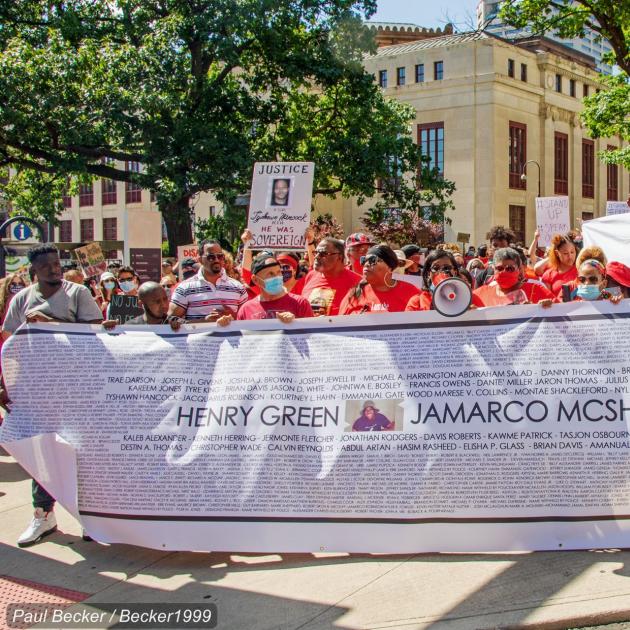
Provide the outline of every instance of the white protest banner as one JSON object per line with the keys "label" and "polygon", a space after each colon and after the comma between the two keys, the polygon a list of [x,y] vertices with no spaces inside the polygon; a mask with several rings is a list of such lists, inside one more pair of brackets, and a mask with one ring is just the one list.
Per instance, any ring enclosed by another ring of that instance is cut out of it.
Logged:
{"label": "white protest banner", "polygon": [[630,213],[630,205],[625,201],[606,201],[606,216]]}
{"label": "white protest banner", "polygon": [[[77,474],[77,510],[88,533],[97,540],[179,550],[392,552],[536,550],[628,546],[630,526],[630,301],[615,306],[606,301],[559,304],[546,311],[537,305],[475,310],[448,321],[435,313],[402,313],[299,320],[288,326],[265,320],[220,328],[211,324],[191,325],[178,334],[165,327],[120,327],[109,334],[89,325],[40,324],[20,329],[2,348],[3,374],[13,405],[0,433],[2,443],[59,500],[68,502],[68,480]],[[46,442],[45,456],[40,452],[42,435],[59,436]],[[69,444],[77,457],[68,457]]]}
{"label": "white protest banner", "polygon": [[253,249],[302,250],[306,248],[304,234],[309,225],[311,208],[314,171],[314,162],[272,162],[270,163],[256,163],[254,168],[248,218],[248,228],[252,233],[253,239],[249,246]]}
{"label": "white protest banner", "polygon": [[558,196],[554,197],[536,197],[536,216],[537,228],[540,233],[538,244],[543,247],[548,246],[555,234],[565,234],[571,229],[570,222],[569,198],[565,196]]}
{"label": "white protest banner", "polygon": [[191,244],[189,245],[178,246],[177,250],[178,268],[179,272],[178,273],[180,281],[183,280],[183,275],[181,267],[181,261],[187,258],[191,258],[196,261],[198,257],[198,249],[196,244]]}
{"label": "white protest banner", "polygon": [[609,261],[615,261],[630,266],[630,214],[619,214],[602,217],[584,222],[582,226],[582,233],[585,247],[596,246],[601,247]]}

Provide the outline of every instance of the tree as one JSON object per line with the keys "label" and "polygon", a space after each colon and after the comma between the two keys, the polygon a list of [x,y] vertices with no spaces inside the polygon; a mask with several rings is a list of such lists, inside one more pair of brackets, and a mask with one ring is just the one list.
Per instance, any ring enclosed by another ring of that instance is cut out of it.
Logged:
{"label": "tree", "polygon": [[[248,190],[254,161],[307,159],[316,162],[315,191],[329,194],[372,196],[376,178],[387,176],[389,156],[395,156],[404,172],[416,169],[419,155],[407,128],[412,113],[403,105],[386,100],[362,66],[363,55],[375,44],[361,20],[375,11],[375,0],[68,0],[64,2],[24,0],[0,5],[0,163],[17,171],[23,185],[46,176],[59,187],[69,176],[83,179],[100,177],[135,182],[155,192],[167,227],[171,254],[177,245],[192,242],[190,200],[199,191],[213,191],[222,202],[230,203],[236,195]],[[48,221],[57,209],[45,201],[36,206]],[[141,173],[118,166],[131,162],[141,162]],[[398,191],[389,196],[404,202],[411,192]]]}
{"label": "tree", "polygon": [[[588,27],[610,43],[612,51],[604,61],[618,66],[621,72],[613,76],[602,76],[601,81],[609,88],[584,99],[585,108],[581,117],[592,138],[618,136],[630,143],[630,1],[614,2],[607,0],[510,0],[502,5],[501,15],[507,23],[519,28],[527,26],[534,32],[543,34],[551,30],[563,38],[583,37]],[[610,163],[618,163],[630,170],[630,148],[626,147],[613,151],[601,152],[600,157]]]}

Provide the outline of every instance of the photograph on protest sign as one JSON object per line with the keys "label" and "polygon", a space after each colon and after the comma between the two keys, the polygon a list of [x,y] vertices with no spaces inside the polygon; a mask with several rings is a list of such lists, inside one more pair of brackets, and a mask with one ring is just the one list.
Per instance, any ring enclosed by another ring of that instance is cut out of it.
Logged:
{"label": "photograph on protest sign", "polygon": [[571,229],[570,220],[569,198],[565,196],[559,196],[555,197],[536,197],[536,220],[537,228],[540,234],[538,241],[539,246],[544,247],[550,245],[552,239],[555,234],[565,234]]}
{"label": "photograph on protest sign", "polygon": [[77,248],[73,251],[86,278],[100,278],[101,274],[107,271],[107,263],[99,243],[93,242],[81,247]]}
{"label": "photograph on protest sign", "polygon": [[345,431],[352,432],[385,431],[403,431],[404,399],[374,399],[352,400],[347,401],[345,414],[346,422]]}
{"label": "photograph on protest sign", "polygon": [[247,226],[254,238],[249,246],[255,249],[301,250],[306,246],[304,234],[310,223],[314,170],[314,162],[278,163],[256,163],[254,168]]}
{"label": "photograph on protest sign", "polygon": [[178,273],[179,279],[181,282],[184,278],[183,276],[182,261],[187,259],[191,259],[197,262],[198,254],[198,249],[196,244],[186,245],[178,246],[177,251],[178,269]]}

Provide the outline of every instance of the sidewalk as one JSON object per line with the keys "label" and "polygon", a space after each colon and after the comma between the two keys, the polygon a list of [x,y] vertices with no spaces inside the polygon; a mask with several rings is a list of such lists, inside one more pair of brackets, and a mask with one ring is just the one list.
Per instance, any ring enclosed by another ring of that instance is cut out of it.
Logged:
{"label": "sidewalk", "polygon": [[7,603],[23,601],[26,584],[37,601],[44,601],[53,586],[78,592],[64,595],[83,604],[114,603],[217,603],[219,628],[239,630],[286,629],[395,629],[468,630],[499,627],[566,628],[630,620],[630,552],[618,550],[516,554],[420,554],[410,555],[288,554],[171,553],[129,546],[83,542],[78,523],[58,506],[59,531],[43,543],[21,550],[14,543],[32,515],[29,478],[12,459],[0,450],[0,593],[1,603],[0,628],[5,627],[4,610]]}

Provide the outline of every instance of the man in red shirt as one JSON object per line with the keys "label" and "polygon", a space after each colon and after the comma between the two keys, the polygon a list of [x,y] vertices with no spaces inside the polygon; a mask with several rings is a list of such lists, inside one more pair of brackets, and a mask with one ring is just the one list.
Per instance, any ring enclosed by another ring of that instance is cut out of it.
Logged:
{"label": "man in red shirt", "polygon": [[283,276],[281,266],[278,260],[268,253],[263,253],[254,259],[252,265],[252,281],[260,289],[260,294],[247,302],[238,310],[237,320],[272,319],[278,319],[284,323],[291,323],[295,318],[312,317],[313,313],[310,305],[306,298],[288,292],[283,283]]}
{"label": "man in red shirt", "polygon": [[328,236],[320,241],[315,251],[314,268],[307,276],[302,294],[309,302],[315,315],[338,315],[339,307],[343,299],[350,289],[358,284],[363,277],[344,267],[344,258],[345,250],[343,241]]}
{"label": "man in red shirt", "polygon": [[373,240],[367,235],[363,233],[353,233],[347,237],[345,245],[348,262],[347,268],[362,276],[363,270],[363,266],[360,259],[365,256],[369,248],[374,245]]}

